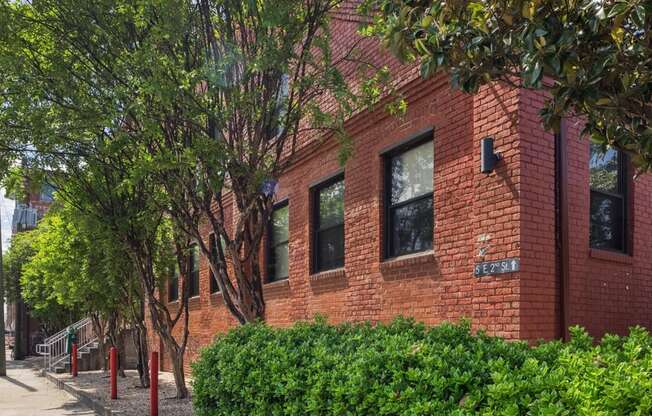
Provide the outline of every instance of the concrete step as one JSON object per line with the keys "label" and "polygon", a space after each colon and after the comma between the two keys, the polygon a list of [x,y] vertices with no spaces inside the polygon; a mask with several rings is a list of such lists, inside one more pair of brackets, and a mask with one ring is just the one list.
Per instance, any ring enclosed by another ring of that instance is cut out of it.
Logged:
{"label": "concrete step", "polygon": [[[78,371],[93,371],[102,369],[103,363],[103,358],[97,342],[94,342],[78,350],[77,359],[78,357]],[[66,359],[58,364],[53,370],[57,374],[70,372],[70,364],[67,357]]]}
{"label": "concrete step", "polygon": [[91,370],[91,356],[90,352],[82,352],[79,354],[78,361],[78,371],[87,371]]}

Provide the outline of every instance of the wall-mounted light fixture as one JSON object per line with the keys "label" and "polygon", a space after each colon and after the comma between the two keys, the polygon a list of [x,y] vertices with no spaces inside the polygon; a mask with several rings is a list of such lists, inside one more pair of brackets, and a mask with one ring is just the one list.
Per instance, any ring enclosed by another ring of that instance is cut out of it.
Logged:
{"label": "wall-mounted light fixture", "polygon": [[501,158],[500,154],[494,153],[494,141],[492,137],[486,137],[481,140],[481,173],[489,174],[493,171],[496,164]]}

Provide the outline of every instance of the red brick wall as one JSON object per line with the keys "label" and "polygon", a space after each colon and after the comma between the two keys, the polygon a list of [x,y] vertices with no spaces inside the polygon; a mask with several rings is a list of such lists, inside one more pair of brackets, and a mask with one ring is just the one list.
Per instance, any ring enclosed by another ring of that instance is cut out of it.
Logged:
{"label": "red brick wall", "polygon": [[528,90],[521,90],[519,94],[519,104],[518,125],[520,140],[522,191],[520,197],[521,215],[521,301],[520,308],[521,338],[532,340],[540,338],[550,339],[560,336],[559,295],[560,291],[557,264],[556,237],[555,226],[556,222],[555,189],[555,139],[553,133],[544,131],[539,114],[539,109],[543,106],[544,96],[539,92]]}
{"label": "red brick wall", "polygon": [[[629,327],[637,324],[652,328],[652,264],[652,174],[630,180],[629,211],[630,222],[628,232],[633,243],[629,255],[589,249],[589,138],[580,138],[581,121],[570,120],[566,123],[568,168],[567,179],[569,203],[570,265],[569,276],[570,286],[568,315],[570,325],[581,325],[597,338],[608,332],[626,334]],[[524,90],[520,92],[519,127],[521,139],[523,190],[521,196],[522,219],[521,252],[522,265],[521,282],[521,337],[527,339],[560,337],[559,295],[560,291],[556,263],[555,238],[555,187],[554,135],[543,130],[538,113],[543,104],[543,93]]]}
{"label": "red brick wall", "polygon": [[[378,61],[388,60],[410,104],[405,118],[391,117],[381,110],[357,115],[348,124],[355,151],[344,167],[339,165],[337,143],[333,140],[305,146],[296,164],[281,178],[278,200],[289,199],[290,260],[289,280],[264,285],[268,323],[282,327],[323,314],[333,323],[349,320],[389,321],[398,315],[407,315],[429,324],[469,317],[474,327],[511,339],[556,338],[560,332],[559,287],[555,233],[555,146],[553,134],[543,131],[538,112],[543,103],[543,94],[496,84],[483,88],[474,96],[451,90],[445,75],[426,82],[417,78],[413,67],[401,67],[371,46],[365,49]],[[634,248],[632,257],[591,258],[588,246],[588,143],[577,138],[578,126],[572,126],[568,149],[571,240],[571,322],[582,324],[598,336],[606,330],[622,332],[633,323],[652,325],[651,309],[646,302],[652,299],[652,230],[651,177],[642,178],[634,186],[635,207],[633,211]],[[387,261],[382,257],[383,213],[383,150],[427,128],[434,128],[434,251]],[[343,168],[345,177],[345,268],[311,276],[310,187]],[[202,258],[200,270],[200,296],[190,302],[190,337],[187,363],[195,358],[200,347],[210,343],[214,335],[236,325],[218,295],[209,295],[209,274],[207,260]],[[520,257],[521,272],[477,279],[473,275],[473,266],[477,261]],[[481,138],[494,136],[496,150],[503,158],[488,176],[479,172]],[[356,23],[344,14],[335,17],[333,32],[349,43],[355,36]],[[161,368],[170,368],[165,357]]]}
{"label": "red brick wall", "polygon": [[572,324],[578,324],[587,328],[592,335],[600,336],[607,332],[626,333],[629,327],[638,324],[652,328],[652,236],[652,175],[645,175],[631,180],[629,197],[630,213],[629,233],[632,239],[631,255],[621,255],[589,249],[589,209],[590,205],[589,184],[589,139],[579,139],[579,133],[582,128],[580,123],[569,123],[569,134],[568,155],[569,161],[570,233],[572,237],[571,247],[570,282],[571,290],[570,305],[570,320]]}
{"label": "red brick wall", "polygon": [[[519,202],[521,162],[517,119],[519,91],[498,86],[486,87],[476,97],[450,90],[448,79],[442,76],[430,81],[414,80],[405,91],[410,100],[405,118],[390,117],[382,110],[359,118],[349,127],[354,139],[354,153],[345,166],[345,268],[311,276],[310,187],[339,170],[337,142],[324,142],[318,150],[301,159],[280,180],[278,200],[289,199],[290,259],[289,280],[264,285],[268,322],[273,325],[288,325],[297,320],[312,319],[316,313],[325,315],[331,323],[349,320],[389,321],[398,315],[407,315],[430,324],[470,317],[474,326],[510,338],[520,338],[519,314],[520,300],[519,274],[477,279],[473,276],[473,265],[481,245],[488,249],[482,259],[489,260],[520,255],[520,210]],[[434,251],[387,261],[382,258],[383,190],[383,150],[427,128],[434,128],[433,140],[435,151],[434,190]],[[235,324],[218,295],[209,295],[209,274],[206,259],[202,259],[200,274],[200,297],[190,302],[190,339],[188,349],[190,361],[194,358],[200,346],[208,344],[214,335]],[[479,174],[479,139],[488,135],[496,137],[496,150],[504,155],[494,174]],[[486,242],[478,243],[479,235],[487,235]],[[170,368],[164,357],[162,368]]]}
{"label": "red brick wall", "polygon": [[[388,321],[398,315],[407,315],[430,324],[467,317],[475,328],[506,337],[533,340],[560,336],[559,290],[555,242],[555,184],[554,135],[543,130],[537,113],[543,102],[542,94],[495,85],[484,88],[474,97],[450,90],[446,77],[428,81],[415,80],[406,90],[409,100],[408,114],[402,119],[390,117],[380,111],[357,119],[350,130],[354,138],[354,154],[344,167],[345,183],[345,269],[311,275],[310,186],[342,169],[337,160],[337,143],[330,140],[303,158],[281,178],[278,199],[289,199],[290,255],[290,279],[265,285],[268,323],[281,327],[322,313],[331,322],[350,320]],[[624,332],[628,326],[638,323],[650,326],[652,320],[647,301],[652,299],[652,269],[647,259],[651,258],[652,210],[649,202],[652,178],[644,176],[634,183],[632,225],[634,245],[633,256],[591,256],[588,244],[588,141],[577,138],[579,126],[570,124],[568,143],[571,251],[571,323],[581,324],[598,336],[607,331]],[[435,149],[434,190],[435,224],[433,252],[386,261],[382,256],[383,195],[382,150],[430,127],[434,128],[433,140]],[[207,345],[215,335],[236,324],[217,295],[209,295],[208,263],[202,258],[200,298],[191,300],[189,361],[193,360],[202,345]],[[475,261],[521,257],[521,272],[478,279],[472,276]],[[479,141],[487,135],[495,138],[495,150],[503,156],[494,173],[487,175],[479,173]],[[163,368],[170,368],[164,357]]]}

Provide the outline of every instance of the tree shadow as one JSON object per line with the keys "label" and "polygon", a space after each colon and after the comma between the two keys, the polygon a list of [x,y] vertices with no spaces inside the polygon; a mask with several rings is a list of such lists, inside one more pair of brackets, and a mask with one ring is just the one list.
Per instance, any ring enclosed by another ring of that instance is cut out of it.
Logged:
{"label": "tree shadow", "polygon": [[26,390],[30,392],[35,392],[38,390],[37,389],[33,387],[19,381],[9,376],[5,376],[1,378],[5,380],[6,380],[13,384]]}
{"label": "tree shadow", "polygon": [[95,415],[96,413],[92,410],[79,401],[75,401],[71,402],[67,402],[61,405],[61,406],[45,409],[46,411],[57,410],[61,410],[65,411],[64,415]]}

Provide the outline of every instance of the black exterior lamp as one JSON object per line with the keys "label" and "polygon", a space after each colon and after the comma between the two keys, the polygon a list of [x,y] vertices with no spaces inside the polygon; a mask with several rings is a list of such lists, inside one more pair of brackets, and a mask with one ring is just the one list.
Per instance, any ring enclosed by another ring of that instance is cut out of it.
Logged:
{"label": "black exterior lamp", "polygon": [[491,137],[486,137],[481,140],[481,173],[489,174],[493,171],[497,162],[501,160],[501,156],[494,152],[494,139]]}

